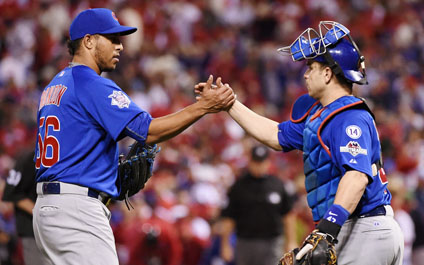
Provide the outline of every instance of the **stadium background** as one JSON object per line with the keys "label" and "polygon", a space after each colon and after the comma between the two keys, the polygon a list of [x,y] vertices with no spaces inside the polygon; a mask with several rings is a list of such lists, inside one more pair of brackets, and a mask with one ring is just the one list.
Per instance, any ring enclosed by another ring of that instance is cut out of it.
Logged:
{"label": "stadium background", "polygon": [[[397,206],[397,215],[405,230],[406,247],[423,247],[423,219],[415,219],[415,233],[410,217],[424,213],[424,2],[419,0],[351,0],[295,1],[223,0],[132,1],[118,0],[69,1],[53,0],[0,0],[0,196],[9,171],[14,165],[21,151],[34,148],[37,106],[41,90],[57,72],[66,67],[70,59],[65,45],[71,20],[79,11],[87,8],[106,7],[115,11],[121,23],[139,28],[137,33],[123,39],[124,51],[116,71],[103,75],[112,79],[127,92],[136,103],[156,117],[173,112],[194,101],[193,86],[212,74],[231,84],[241,101],[257,112],[278,121],[287,120],[293,99],[305,92],[303,81],[304,64],[291,62],[291,58],[278,55],[277,48],[288,45],[307,27],[317,27],[319,20],[335,20],[348,27],[365,57],[369,85],[355,88],[355,94],[367,98],[375,114],[382,144],[385,167]],[[133,201],[136,210],[128,212],[123,203],[112,205],[112,225],[115,231],[121,264],[128,264],[128,250],[134,242],[147,238],[145,248],[153,248],[159,238],[169,252],[156,255],[169,255],[170,259],[163,264],[187,265],[210,264],[211,245],[219,236],[218,216],[220,207],[225,203],[226,192],[236,176],[247,163],[249,147],[254,143],[225,113],[206,116],[178,137],[160,145],[162,149],[155,164],[154,176],[149,182],[145,191],[137,195]],[[299,198],[295,211],[298,215],[299,241],[311,228],[310,215],[304,200],[301,152],[285,154],[272,152],[273,165],[269,171],[285,181],[290,192]],[[21,264],[19,244],[10,244],[15,239],[13,207],[9,203],[0,202],[0,256],[10,253],[14,264]],[[120,145],[123,153],[130,142],[124,140]]]}

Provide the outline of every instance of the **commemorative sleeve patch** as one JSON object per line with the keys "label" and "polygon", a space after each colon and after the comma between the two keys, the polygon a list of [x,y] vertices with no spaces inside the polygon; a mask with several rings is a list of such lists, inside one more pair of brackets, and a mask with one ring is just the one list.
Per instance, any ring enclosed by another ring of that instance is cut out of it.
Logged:
{"label": "commemorative sleeve patch", "polygon": [[362,134],[361,128],[359,126],[355,125],[349,125],[346,129],[346,133],[350,138],[354,139],[358,139]]}
{"label": "commemorative sleeve patch", "polygon": [[129,108],[130,103],[130,99],[121,91],[114,90],[112,94],[107,97],[110,98],[111,98],[111,104],[112,106],[115,105],[119,107],[120,109],[125,108]]}
{"label": "commemorative sleeve patch", "polygon": [[340,152],[345,152],[349,153],[354,157],[360,154],[365,155],[367,155],[367,149],[362,149],[358,142],[354,141],[350,141],[346,146],[341,146],[340,148]]}

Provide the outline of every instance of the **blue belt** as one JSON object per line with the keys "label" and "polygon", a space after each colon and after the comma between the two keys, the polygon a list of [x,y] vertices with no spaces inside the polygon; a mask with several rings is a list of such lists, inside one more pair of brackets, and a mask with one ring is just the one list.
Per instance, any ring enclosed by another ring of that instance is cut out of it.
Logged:
{"label": "blue belt", "polygon": [[[111,198],[110,196],[103,192],[99,192],[91,188],[88,188],[87,196],[100,200],[103,204],[107,205],[110,202]],[[60,183],[56,182],[51,182],[49,183],[43,183],[42,188],[42,193],[45,194],[61,194],[60,185]]]}
{"label": "blue belt", "polygon": [[359,215],[352,215],[348,218],[351,219],[356,217],[358,218],[362,218],[376,216],[382,216],[386,215],[386,210],[384,206],[385,205],[381,205],[366,213]]}

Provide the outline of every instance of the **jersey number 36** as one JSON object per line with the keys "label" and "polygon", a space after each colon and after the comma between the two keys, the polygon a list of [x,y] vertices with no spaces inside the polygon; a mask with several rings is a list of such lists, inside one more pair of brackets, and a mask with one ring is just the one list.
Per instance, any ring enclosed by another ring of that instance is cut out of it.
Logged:
{"label": "jersey number 36", "polygon": [[47,135],[51,126],[53,131],[60,131],[60,123],[59,119],[55,116],[47,116],[47,118],[43,117],[40,117],[39,124],[39,132],[44,129],[44,139],[42,139],[41,135],[42,134],[38,133],[38,149],[36,161],[36,167],[38,170],[42,164],[45,167],[50,167],[56,163],[59,159],[60,149],[60,145],[57,138],[52,135]]}

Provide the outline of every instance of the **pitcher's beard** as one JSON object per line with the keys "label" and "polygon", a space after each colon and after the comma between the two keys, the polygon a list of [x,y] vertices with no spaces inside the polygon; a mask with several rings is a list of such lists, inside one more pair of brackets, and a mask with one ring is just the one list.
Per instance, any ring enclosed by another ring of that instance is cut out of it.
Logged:
{"label": "pitcher's beard", "polygon": [[108,62],[101,53],[97,50],[96,49],[95,56],[96,60],[99,68],[101,72],[110,72],[116,69],[116,63],[114,63],[111,61]]}

